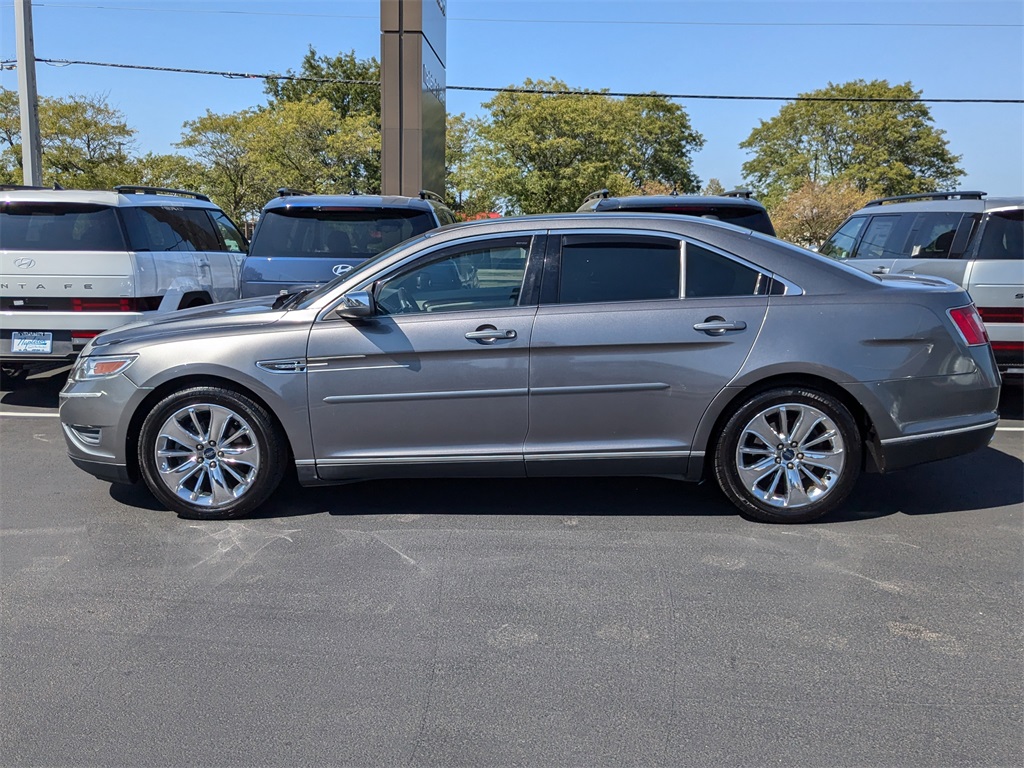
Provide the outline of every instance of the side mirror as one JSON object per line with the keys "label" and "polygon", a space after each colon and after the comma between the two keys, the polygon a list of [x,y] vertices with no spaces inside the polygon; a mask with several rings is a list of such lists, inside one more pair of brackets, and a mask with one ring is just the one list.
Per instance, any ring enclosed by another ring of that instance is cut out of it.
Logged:
{"label": "side mirror", "polygon": [[375,302],[371,292],[363,290],[349,291],[341,297],[341,301],[334,310],[335,315],[344,319],[359,319],[369,317],[375,314],[376,310]]}

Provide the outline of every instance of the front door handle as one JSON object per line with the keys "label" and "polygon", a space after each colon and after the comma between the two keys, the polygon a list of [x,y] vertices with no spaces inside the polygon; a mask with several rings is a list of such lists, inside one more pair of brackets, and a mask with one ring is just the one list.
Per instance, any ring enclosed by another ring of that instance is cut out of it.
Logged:
{"label": "front door handle", "polygon": [[710,335],[721,335],[728,331],[737,330],[745,330],[747,326],[744,321],[727,321],[723,319],[714,319],[710,318],[704,322],[698,323],[693,326],[695,330],[704,332]]}
{"label": "front door handle", "polygon": [[465,339],[478,341],[484,343],[492,343],[499,340],[512,340],[517,338],[517,331],[510,329],[497,329],[493,327],[486,327],[465,334]]}
{"label": "front door handle", "polygon": [[883,275],[888,274],[890,268],[882,266],[884,267],[877,267],[872,270],[872,274],[879,275]]}

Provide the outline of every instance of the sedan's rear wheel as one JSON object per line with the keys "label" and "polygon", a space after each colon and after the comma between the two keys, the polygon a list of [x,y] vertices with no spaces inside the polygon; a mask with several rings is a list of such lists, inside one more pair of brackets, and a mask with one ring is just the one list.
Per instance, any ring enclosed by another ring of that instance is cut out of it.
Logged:
{"label": "sedan's rear wheel", "polygon": [[851,492],[860,471],[862,450],[860,435],[853,417],[840,400],[823,392],[794,388],[779,388],[755,395],[737,408],[727,421],[714,455],[714,471],[720,487],[744,515],[767,522],[804,522],[818,518],[839,506]]}
{"label": "sedan's rear wheel", "polygon": [[287,452],[276,423],[263,407],[243,394],[224,388],[204,386],[191,388],[168,396],[151,411],[143,423],[139,444],[139,461],[146,484],[158,499],[187,519],[223,519],[239,517],[252,511],[265,501],[280,483],[287,459]]}

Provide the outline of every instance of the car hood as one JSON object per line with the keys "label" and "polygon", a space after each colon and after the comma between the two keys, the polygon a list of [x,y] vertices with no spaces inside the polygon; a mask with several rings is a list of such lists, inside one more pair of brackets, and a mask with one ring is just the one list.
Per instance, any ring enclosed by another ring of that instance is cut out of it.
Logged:
{"label": "car hood", "polygon": [[209,332],[227,332],[272,324],[286,314],[286,310],[272,307],[278,296],[265,296],[221,303],[162,314],[156,317],[116,327],[97,336],[84,352],[88,353],[92,348],[164,338],[200,331]]}

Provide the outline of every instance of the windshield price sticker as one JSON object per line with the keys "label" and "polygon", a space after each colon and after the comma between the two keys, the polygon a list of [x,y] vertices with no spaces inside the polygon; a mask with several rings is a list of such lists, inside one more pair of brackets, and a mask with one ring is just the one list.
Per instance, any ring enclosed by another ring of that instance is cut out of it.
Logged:
{"label": "windshield price sticker", "polygon": [[52,333],[48,332],[16,332],[12,332],[11,353],[47,354],[52,354]]}

